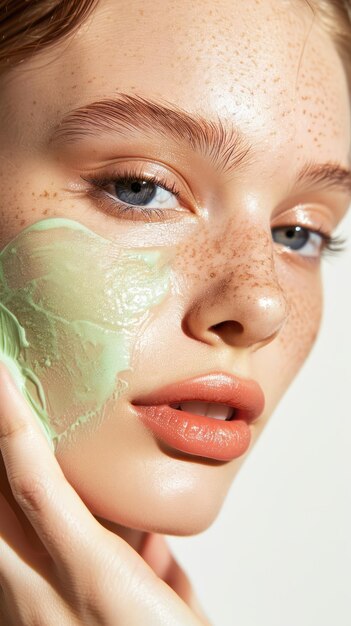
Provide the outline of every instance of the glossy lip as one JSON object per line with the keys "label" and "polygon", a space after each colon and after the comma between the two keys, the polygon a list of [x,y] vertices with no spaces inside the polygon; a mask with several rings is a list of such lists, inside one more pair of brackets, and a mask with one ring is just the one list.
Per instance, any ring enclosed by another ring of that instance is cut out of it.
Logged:
{"label": "glossy lip", "polygon": [[[260,416],[264,408],[265,399],[261,387],[253,380],[243,379],[221,372],[216,372],[168,385],[159,390],[133,400],[132,404],[144,425],[153,432],[154,436],[176,450],[193,455],[221,461],[230,461],[244,454],[250,445],[251,437],[250,424]],[[169,406],[186,401],[199,401],[224,404],[236,409],[234,419],[226,421],[178,410]]]}

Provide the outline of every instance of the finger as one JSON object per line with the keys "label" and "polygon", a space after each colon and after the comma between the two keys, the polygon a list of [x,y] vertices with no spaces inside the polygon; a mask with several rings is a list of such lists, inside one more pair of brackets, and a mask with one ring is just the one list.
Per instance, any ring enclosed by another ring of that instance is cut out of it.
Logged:
{"label": "finger", "polygon": [[166,576],[165,581],[177,594],[181,598],[182,598],[192,610],[201,620],[201,624],[204,626],[211,626],[207,616],[206,616],[188,576],[177,561],[173,557]]}
{"label": "finger", "polygon": [[[0,454],[0,492],[4,497],[7,503],[7,507],[11,512],[13,522],[10,527],[18,529],[19,534],[23,535],[30,549],[36,554],[43,554],[47,552],[35,531],[28,520],[21,508],[18,504],[14,497],[9,483],[7,477],[6,470],[1,453]],[[3,519],[2,509],[0,509],[0,537],[3,527],[2,521]]]}
{"label": "finger", "polygon": [[145,539],[141,553],[142,557],[159,577],[163,580],[184,600],[188,603],[193,592],[189,578],[176,560],[170,549],[164,536],[154,533],[148,533]]}
{"label": "finger", "polygon": [[154,533],[148,533],[145,538],[141,552],[143,558],[158,576],[174,590],[180,598],[182,598],[198,617],[200,617],[204,626],[211,626],[203,611],[189,578],[175,558],[170,549],[164,536]]}
{"label": "finger", "polygon": [[164,537],[161,535],[154,533],[147,533],[144,539],[140,554],[145,561],[153,570],[157,576],[164,581],[166,577],[172,562],[172,555]]}
{"label": "finger", "polygon": [[[33,558],[32,552],[21,530],[11,507],[0,492],[0,625],[12,626],[36,624],[77,624],[72,621],[72,613],[67,605],[55,591],[55,582],[50,571],[47,567],[47,562],[50,557],[46,554],[46,561],[39,558]],[[39,603],[35,600],[40,597]]]}
{"label": "finger", "polygon": [[71,564],[77,556],[77,551],[86,550],[91,542],[92,531],[96,533],[100,526],[66,479],[39,426],[29,406],[18,391],[6,367],[0,362],[0,447],[13,495],[51,556],[57,562]]}
{"label": "finger", "polygon": [[13,584],[18,582],[23,574],[23,570],[25,550],[25,546],[26,542],[17,519],[12,509],[4,496],[0,492],[0,587],[4,589],[9,589]]}

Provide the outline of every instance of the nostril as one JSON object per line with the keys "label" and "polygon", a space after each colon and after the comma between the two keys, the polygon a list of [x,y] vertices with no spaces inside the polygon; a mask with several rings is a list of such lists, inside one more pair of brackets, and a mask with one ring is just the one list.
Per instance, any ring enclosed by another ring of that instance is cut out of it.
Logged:
{"label": "nostril", "polygon": [[242,324],[236,321],[232,320],[226,320],[211,326],[209,330],[215,333],[221,337],[225,342],[231,343],[230,339],[234,336],[242,335],[244,331],[244,328]]}

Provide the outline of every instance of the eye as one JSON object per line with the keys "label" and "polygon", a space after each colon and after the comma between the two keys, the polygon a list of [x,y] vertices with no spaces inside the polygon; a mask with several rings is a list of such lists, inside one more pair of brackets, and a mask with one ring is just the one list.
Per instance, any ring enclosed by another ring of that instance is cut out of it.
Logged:
{"label": "eye", "polygon": [[301,256],[318,258],[320,255],[324,247],[330,243],[331,237],[325,233],[313,231],[309,229],[299,226],[287,226],[289,227],[275,228],[272,231],[273,241],[281,245],[299,253]]}
{"label": "eye", "polygon": [[150,205],[154,208],[166,208],[170,209],[178,207],[177,195],[171,191],[162,186],[157,184],[151,180],[145,180],[138,178],[125,178],[116,179],[105,188],[106,192],[112,197],[129,205],[146,207]]}
{"label": "eye", "polygon": [[180,200],[180,192],[176,183],[169,174],[163,175],[159,172],[156,176],[149,174],[134,166],[129,165],[124,167],[122,171],[109,176],[80,177],[91,185],[88,194],[96,200],[100,209],[112,216],[123,219],[150,221],[161,221],[174,218],[175,216],[185,212],[189,213],[189,209]]}

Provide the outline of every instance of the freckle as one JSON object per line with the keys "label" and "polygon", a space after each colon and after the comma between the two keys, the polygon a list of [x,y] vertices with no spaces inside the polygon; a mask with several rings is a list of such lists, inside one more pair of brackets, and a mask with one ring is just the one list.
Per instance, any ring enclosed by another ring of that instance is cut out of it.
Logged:
{"label": "freckle", "polygon": [[20,223],[21,227],[22,226],[25,224],[25,220],[23,218]]}
{"label": "freckle", "polygon": [[44,209],[46,210],[43,210],[42,214],[46,215],[48,213],[48,209]]}
{"label": "freckle", "polygon": [[37,103],[36,99],[35,101],[34,99],[32,102],[33,105],[36,105]]}

